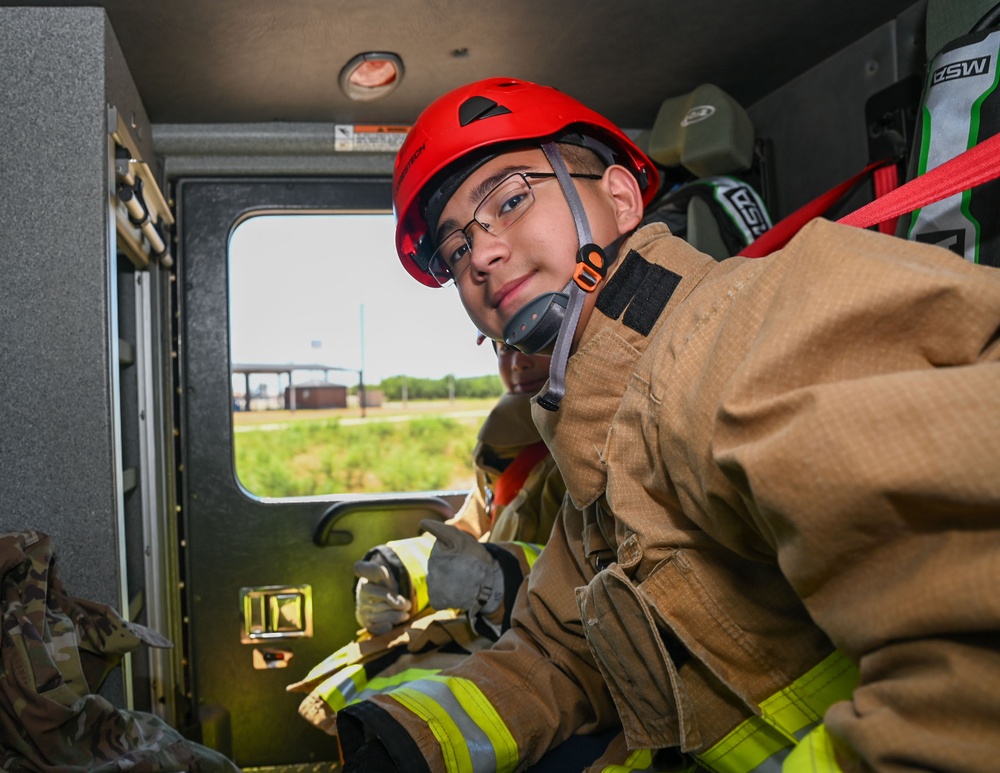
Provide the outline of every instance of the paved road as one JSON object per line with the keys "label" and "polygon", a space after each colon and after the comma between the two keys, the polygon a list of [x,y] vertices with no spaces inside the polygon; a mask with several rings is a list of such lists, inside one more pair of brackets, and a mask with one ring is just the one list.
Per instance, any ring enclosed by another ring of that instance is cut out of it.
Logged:
{"label": "paved road", "polygon": [[[474,418],[485,419],[490,409],[447,412],[430,414],[426,413],[398,414],[369,416],[365,418],[357,417],[348,417],[340,419],[339,423],[344,426],[379,423],[399,423],[432,416],[457,419]],[[234,426],[234,432],[259,431],[273,431],[286,428],[296,423],[300,423],[304,420],[293,420],[283,422]]]}

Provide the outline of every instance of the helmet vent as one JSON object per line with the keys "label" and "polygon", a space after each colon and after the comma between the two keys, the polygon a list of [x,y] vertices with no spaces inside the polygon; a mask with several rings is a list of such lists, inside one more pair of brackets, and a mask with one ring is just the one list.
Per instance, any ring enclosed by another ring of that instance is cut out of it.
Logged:
{"label": "helmet vent", "polygon": [[476,96],[468,99],[459,106],[459,121],[461,126],[466,126],[474,121],[509,113],[509,109],[488,98],[480,96]]}

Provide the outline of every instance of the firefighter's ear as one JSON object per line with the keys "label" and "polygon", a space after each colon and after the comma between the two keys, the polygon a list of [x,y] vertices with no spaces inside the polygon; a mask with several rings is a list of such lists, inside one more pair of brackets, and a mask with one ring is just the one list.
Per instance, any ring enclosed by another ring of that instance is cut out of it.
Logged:
{"label": "firefighter's ear", "polygon": [[628,233],[637,227],[642,218],[644,209],[641,190],[636,179],[628,169],[619,165],[612,165],[606,169],[603,182],[613,202],[615,216],[620,234]]}

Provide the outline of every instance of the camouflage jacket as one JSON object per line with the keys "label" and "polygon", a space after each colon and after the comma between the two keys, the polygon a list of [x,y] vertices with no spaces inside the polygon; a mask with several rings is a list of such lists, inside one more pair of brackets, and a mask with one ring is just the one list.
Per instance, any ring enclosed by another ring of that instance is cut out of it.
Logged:
{"label": "camouflage jacket", "polygon": [[127,769],[133,773],[169,771],[203,771],[207,773],[239,771],[233,763],[220,754],[188,740],[157,717],[145,713],[120,709],[94,692],[125,654],[142,644],[170,648],[171,642],[148,628],[127,621],[108,606],[68,596],[56,572],[51,538],[38,531],[0,534],[0,614],[2,618],[2,641],[0,645],[0,770],[9,771],[111,772]]}

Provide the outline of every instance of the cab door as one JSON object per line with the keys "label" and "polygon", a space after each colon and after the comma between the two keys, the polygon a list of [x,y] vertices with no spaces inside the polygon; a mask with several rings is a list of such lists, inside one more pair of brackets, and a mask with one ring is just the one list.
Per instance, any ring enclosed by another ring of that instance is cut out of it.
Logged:
{"label": "cab door", "polygon": [[[252,214],[282,212],[390,212],[389,179],[356,178],[329,180],[182,180],[176,187],[179,244],[177,284],[179,376],[178,499],[181,505],[185,656],[191,717],[204,743],[222,751],[244,768],[291,768],[308,763],[311,769],[333,769],[339,756],[334,740],[296,715],[303,694],[286,692],[285,686],[302,678],[312,666],[355,636],[352,565],[371,546],[393,539],[417,535],[422,517],[447,518],[461,499],[460,492],[263,498],[248,492],[234,474],[233,369],[230,352],[229,244],[235,228]],[[332,260],[354,258],[346,251],[333,250]],[[336,303],[336,288],[331,288],[331,303]]]}

